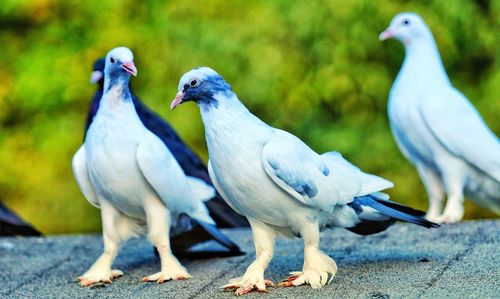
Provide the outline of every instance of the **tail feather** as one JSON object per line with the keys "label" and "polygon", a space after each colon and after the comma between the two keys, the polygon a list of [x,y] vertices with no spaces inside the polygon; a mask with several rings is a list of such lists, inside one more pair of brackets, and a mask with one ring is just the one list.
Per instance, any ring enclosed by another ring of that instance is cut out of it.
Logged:
{"label": "tail feather", "polygon": [[406,213],[406,211],[397,209],[399,207],[396,205],[391,205],[384,202],[374,201],[371,206],[375,209],[384,214],[398,220],[408,222],[419,225],[429,228],[435,227],[439,227],[439,225],[435,223],[429,221],[422,216],[414,215]]}
{"label": "tail feather", "polygon": [[424,217],[425,213],[397,203],[392,201],[381,199],[374,196],[368,196],[356,197],[350,205],[356,210],[362,209],[363,207],[367,207],[373,209],[377,212],[386,216],[393,218],[397,220],[403,221],[415,224],[429,228],[439,227],[439,225],[428,220]]}
{"label": "tail feather", "polygon": [[16,214],[0,203],[0,236],[20,235],[29,236],[41,236],[42,234],[32,226],[21,219]]}
{"label": "tail feather", "polygon": [[346,228],[350,231],[360,235],[369,235],[384,231],[396,221],[394,218],[388,218],[390,219],[379,221],[375,221],[365,220],[352,227]]}
{"label": "tail feather", "polygon": [[400,211],[404,213],[418,217],[423,217],[427,214],[425,212],[418,210],[412,208],[389,200],[385,200],[378,198],[374,199],[380,203],[393,209],[396,210]]}
{"label": "tail feather", "polygon": [[249,224],[246,218],[238,213],[228,206],[218,193],[215,197],[205,203],[209,211],[209,213],[212,218],[216,223],[218,228],[246,227],[249,227]]}
{"label": "tail feather", "polygon": [[197,221],[198,224],[216,241],[228,249],[229,251],[234,252],[241,253],[241,252],[238,246],[231,240],[218,229],[215,225],[203,222],[204,221]]}
{"label": "tail feather", "polygon": [[[181,214],[177,223],[174,227],[177,230],[171,232],[171,244],[172,250],[177,257],[200,258],[224,257],[231,256],[236,256],[244,254],[237,245],[226,236],[215,226],[200,220],[195,219],[186,214]],[[218,246],[215,248],[210,247],[199,250],[191,250],[194,246],[211,240],[215,241],[227,249],[227,251],[220,250]]]}

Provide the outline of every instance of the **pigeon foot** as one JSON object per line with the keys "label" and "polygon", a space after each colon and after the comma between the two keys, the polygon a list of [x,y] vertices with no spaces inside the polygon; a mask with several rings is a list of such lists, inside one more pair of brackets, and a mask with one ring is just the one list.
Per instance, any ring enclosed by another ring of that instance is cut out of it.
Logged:
{"label": "pigeon foot", "polygon": [[440,217],[442,217],[438,214],[428,214],[430,213],[426,214],[425,218],[428,220],[432,222],[439,223],[440,223]]}
{"label": "pigeon foot", "polygon": [[463,206],[459,205],[453,205],[451,206],[447,206],[443,214],[435,219],[437,223],[444,223],[448,224],[457,223],[462,220],[464,212],[464,210]]}
{"label": "pigeon foot", "polygon": [[87,272],[78,278],[78,280],[80,284],[80,286],[85,287],[93,285],[98,283],[109,284],[111,283],[113,279],[123,276],[123,272],[119,270],[111,270],[107,274],[105,270],[104,272],[96,271]]}
{"label": "pigeon foot", "polygon": [[317,289],[315,288],[320,288],[331,282],[335,274],[324,271],[311,270],[307,270],[303,272],[299,271],[291,272],[289,277],[278,284],[278,286],[285,287],[299,286],[305,284],[309,284],[312,288]]}
{"label": "pigeon foot", "polygon": [[440,217],[440,211],[435,209],[429,209],[427,213],[426,214],[425,218],[430,221],[438,223],[438,221]]}
{"label": "pigeon foot", "polygon": [[156,282],[159,284],[163,283],[170,280],[184,280],[190,278],[191,276],[185,269],[179,268],[181,269],[177,269],[174,271],[173,269],[169,271],[162,271],[155,274],[150,275],[143,278],[142,279],[143,282]]}
{"label": "pigeon foot", "polygon": [[274,286],[273,282],[270,280],[262,278],[263,279],[250,279],[243,277],[237,277],[239,278],[230,279],[228,284],[221,287],[224,288],[224,291],[231,291],[235,290],[235,295],[240,296],[251,292],[255,290],[259,292],[268,292],[266,287],[270,286]]}
{"label": "pigeon foot", "polygon": [[304,284],[309,284],[313,289],[319,288],[331,282],[336,274],[338,268],[334,260],[324,253],[316,248],[308,248],[306,247],[304,259],[304,266],[302,271],[291,272],[288,278],[280,283],[279,286],[287,287],[303,285]]}

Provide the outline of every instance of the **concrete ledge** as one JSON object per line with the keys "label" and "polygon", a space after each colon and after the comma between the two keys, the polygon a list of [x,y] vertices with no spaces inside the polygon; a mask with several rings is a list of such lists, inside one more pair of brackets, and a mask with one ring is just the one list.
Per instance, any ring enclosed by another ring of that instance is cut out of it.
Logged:
{"label": "concrete ledge", "polygon": [[[268,294],[250,294],[246,298],[333,298],[500,298],[500,220],[472,221],[430,230],[412,225],[398,224],[377,235],[362,237],[341,229],[328,230],[323,233],[321,246],[325,252],[335,259],[339,267],[339,271],[331,284],[319,290],[314,290],[307,286],[291,288],[270,288]],[[75,281],[102,252],[102,240],[100,236],[62,236],[42,238],[0,238],[0,298],[233,298],[233,293],[224,292],[219,288],[230,278],[241,276],[255,255],[250,230],[228,230],[227,234],[247,252],[245,256],[204,260],[182,261],[194,278],[184,281],[171,281],[161,285],[139,282],[143,276],[157,272],[160,266],[150,244],[144,239],[129,240],[123,247],[114,265],[125,272],[124,276],[107,287],[81,288]],[[265,276],[277,282],[287,277],[289,271],[302,269],[302,241],[297,239],[292,240],[278,239],[275,255]]]}

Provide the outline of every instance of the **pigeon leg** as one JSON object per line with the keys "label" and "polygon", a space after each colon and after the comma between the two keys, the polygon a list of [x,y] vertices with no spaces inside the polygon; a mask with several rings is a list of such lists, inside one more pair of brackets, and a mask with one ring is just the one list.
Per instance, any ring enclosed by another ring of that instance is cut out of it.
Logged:
{"label": "pigeon leg", "polygon": [[304,223],[301,227],[301,234],[304,239],[304,263],[302,271],[291,272],[290,277],[280,283],[279,286],[289,287],[290,286],[298,286],[304,284],[309,284],[313,288],[320,288],[330,282],[337,272],[337,266],[334,260],[324,253],[319,248],[319,228],[317,223]]}
{"label": "pigeon leg", "polygon": [[462,174],[463,172],[458,168],[443,174],[445,188],[448,196],[446,205],[444,211],[442,215],[438,217],[437,222],[440,223],[447,223],[447,224],[459,222],[462,218],[464,213],[463,200],[464,202],[463,192],[465,181],[465,179]]}
{"label": "pigeon leg", "polygon": [[171,280],[183,280],[191,277],[187,271],[172,253],[170,245],[169,232],[171,219],[170,218],[170,212],[160,200],[157,196],[152,196],[144,201],[144,206],[148,227],[148,236],[150,240],[157,249],[161,260],[161,271],[155,274],[150,275],[143,278],[142,281],[147,282],[153,282],[162,283]]}
{"label": "pigeon leg", "polygon": [[120,241],[120,236],[116,224],[120,219],[121,215],[111,204],[104,200],[100,201],[103,230],[103,236],[104,250],[102,254],[84,274],[78,278],[81,286],[90,286],[97,283],[111,283],[112,279],[123,275],[123,272],[119,270],[111,270],[112,263],[117,254]]}
{"label": "pigeon leg", "polygon": [[441,214],[443,195],[444,197],[444,188],[440,178],[435,172],[424,165],[420,164],[417,167],[418,172],[423,182],[429,197],[429,206],[426,218],[431,221],[437,221],[440,214]]}
{"label": "pigeon leg", "polygon": [[438,217],[438,222],[450,224],[459,222],[463,217],[464,212],[462,186],[454,186],[448,193],[448,198],[444,212],[441,216]]}
{"label": "pigeon leg", "polygon": [[229,283],[223,286],[224,290],[235,290],[235,295],[239,296],[256,290],[260,292],[267,292],[266,286],[273,286],[272,281],[264,279],[264,273],[273,255],[275,234],[274,230],[265,224],[255,220],[249,219],[252,230],[256,252],[256,259],[247,269],[243,277],[240,277],[229,280]]}

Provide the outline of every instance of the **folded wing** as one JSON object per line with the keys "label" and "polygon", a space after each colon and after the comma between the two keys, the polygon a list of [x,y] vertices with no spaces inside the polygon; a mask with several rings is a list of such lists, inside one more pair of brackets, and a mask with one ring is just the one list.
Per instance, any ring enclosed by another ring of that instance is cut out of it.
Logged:
{"label": "folded wing", "polygon": [[84,146],[81,146],[77,152],[74,156],[72,162],[72,167],[75,178],[80,189],[84,196],[89,202],[89,203],[98,208],[100,207],[99,201],[94,188],[91,183],[89,174],[87,166],[86,153]]}
{"label": "folded wing", "polygon": [[[193,187],[200,188],[200,182],[186,176],[177,162],[171,153],[158,137],[152,134],[148,134],[144,141],[138,146],[137,155],[137,161],[140,169],[145,178],[162,200],[170,211],[178,213],[185,213],[194,218],[213,225],[214,223],[202,201],[210,199],[214,194],[213,188],[205,184],[201,190],[193,191]],[[210,193],[208,187],[212,189]]]}
{"label": "folded wing", "polygon": [[264,145],[261,156],[264,168],[269,177],[281,188],[295,198],[305,204],[328,212],[332,211],[336,205],[349,203],[353,198],[362,188],[362,180],[351,168],[341,164],[331,164],[322,157],[313,151],[299,139],[291,134],[277,129],[270,140]]}
{"label": "folded wing", "polygon": [[440,143],[450,152],[455,155],[462,158],[470,164],[480,169],[495,179],[500,183],[500,143],[497,137],[492,133],[476,110],[461,93],[454,89],[450,89],[445,96],[447,101],[433,101],[429,99],[427,105],[422,105],[420,109],[421,115],[429,129]]}
{"label": "folded wing", "polygon": [[[333,152],[328,152],[321,155],[323,159],[331,169],[338,170],[333,173],[340,173],[336,181],[343,180],[344,176],[341,175],[348,172],[352,172],[356,174],[361,182],[361,188],[355,196],[361,196],[370,194],[394,187],[393,183],[383,178],[370,174],[365,173],[360,169],[342,157],[340,153],[332,151]],[[344,182],[345,185],[349,182]]]}

